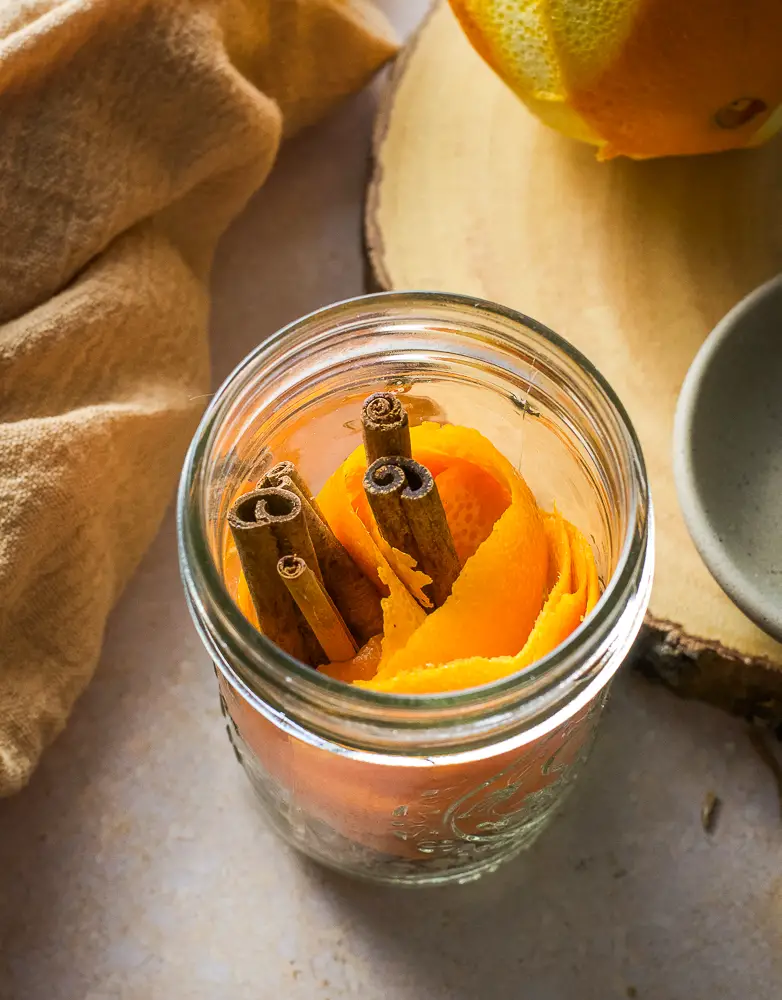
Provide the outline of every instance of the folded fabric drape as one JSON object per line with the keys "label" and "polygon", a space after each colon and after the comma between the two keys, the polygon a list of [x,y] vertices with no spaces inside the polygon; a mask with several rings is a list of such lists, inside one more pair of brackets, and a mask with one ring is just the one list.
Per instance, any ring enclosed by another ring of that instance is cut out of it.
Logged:
{"label": "folded fabric drape", "polygon": [[355,0],[9,0],[0,11],[0,795],[23,787],[44,749],[61,729],[96,665],[107,615],[158,527],[209,388],[207,337],[208,273],[217,238],[270,171],[281,137],[317,119],[347,94],[361,87],[396,49],[391,28],[370,3]]}

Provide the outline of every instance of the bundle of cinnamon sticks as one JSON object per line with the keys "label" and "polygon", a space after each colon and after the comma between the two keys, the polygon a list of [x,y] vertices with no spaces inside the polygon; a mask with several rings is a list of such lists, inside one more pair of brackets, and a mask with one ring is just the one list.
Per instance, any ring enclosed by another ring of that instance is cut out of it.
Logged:
{"label": "bundle of cinnamon sticks", "polygon": [[[383,632],[382,596],[375,584],[366,577],[331,529],[303,478],[292,463],[284,460],[268,471],[254,490],[239,497],[229,510],[228,521],[262,633],[290,655],[313,666],[352,659],[362,645]],[[374,393],[362,406],[362,430],[368,467],[364,479],[364,489],[379,532],[392,548],[408,554],[432,581],[423,591],[430,607],[439,607],[447,599],[461,568],[434,478],[426,467],[413,460],[407,412],[399,399],[391,393]]]}

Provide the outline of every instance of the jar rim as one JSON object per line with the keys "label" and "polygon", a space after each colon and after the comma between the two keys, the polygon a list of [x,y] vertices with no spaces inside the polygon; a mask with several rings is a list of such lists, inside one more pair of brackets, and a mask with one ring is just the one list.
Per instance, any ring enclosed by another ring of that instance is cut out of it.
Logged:
{"label": "jar rim", "polygon": [[[633,585],[639,567],[649,548],[651,536],[651,502],[643,452],[628,413],[609,383],[587,357],[557,333],[531,317],[509,307],[470,295],[431,291],[381,292],[352,297],[320,308],[281,327],[243,358],[218,388],[200,422],[189,447],[180,479],[176,515],[180,568],[191,613],[204,639],[199,619],[210,613],[202,596],[241,643],[243,652],[253,648],[265,666],[271,665],[285,684],[314,686],[322,695],[371,710],[398,710],[411,709],[456,710],[473,708],[494,697],[501,699],[550,676],[553,683],[569,680],[583,662],[584,647],[598,647],[613,624],[616,608]],[[204,528],[199,481],[212,436],[231,400],[231,390],[242,384],[242,376],[262,358],[314,322],[334,317],[335,325],[356,310],[420,306],[471,309],[491,320],[501,319],[525,328],[578,366],[609,403],[622,430],[630,464],[634,470],[627,523],[617,563],[595,608],[559,646],[521,671],[483,685],[455,691],[429,694],[403,694],[373,691],[330,678],[289,656],[252,626],[231,597],[216,566]],[[221,655],[221,668],[246,687],[227,657]],[[642,521],[642,544],[638,543],[638,521]]]}

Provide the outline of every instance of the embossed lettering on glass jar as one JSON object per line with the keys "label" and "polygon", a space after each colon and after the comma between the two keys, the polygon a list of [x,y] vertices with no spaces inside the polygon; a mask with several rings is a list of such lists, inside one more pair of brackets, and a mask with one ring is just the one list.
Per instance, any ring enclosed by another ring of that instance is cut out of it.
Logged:
{"label": "embossed lettering on glass jar", "polygon": [[[433,293],[371,295],[325,308],[289,326],[265,342],[236,369],[215,397],[190,448],[177,501],[180,560],[189,605],[203,642],[214,661],[229,737],[270,822],[288,841],[313,858],[349,874],[384,882],[416,884],[466,881],[488,871],[532,843],[560,805],[588,755],[611,679],[626,656],[643,620],[651,588],[653,558],[651,505],[640,447],[621,403],[587,360],[551,331],[518,313],[481,300]],[[519,674],[483,687],[441,695],[411,696],[380,694],[339,683],[287,657],[254,629],[234,605],[222,567],[231,500],[276,460],[293,459],[315,490],[360,441],[359,404],[371,392],[388,387],[402,394],[413,424],[431,420],[477,427],[520,469],[544,509],[554,505],[592,541],[604,590],[597,608],[561,647]]]}

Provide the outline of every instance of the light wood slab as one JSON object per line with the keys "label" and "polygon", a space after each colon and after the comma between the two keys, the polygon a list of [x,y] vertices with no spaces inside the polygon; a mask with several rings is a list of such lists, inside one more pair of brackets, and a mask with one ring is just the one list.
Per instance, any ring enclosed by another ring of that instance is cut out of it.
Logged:
{"label": "light wood slab", "polygon": [[644,666],[683,693],[709,699],[741,713],[782,721],[782,646],[765,635],[734,606],[709,575],[687,534],[674,491],[671,456],[673,415],[680,385],[697,348],[720,317],[747,292],[782,269],[782,146],[778,141],[759,150],[695,158],[598,163],[591,148],[564,138],[542,126],[470,48],[446,3],[434,10],[397,65],[377,125],[374,168],[367,199],[366,240],[372,283],[387,289],[426,288],[474,294],[510,305],[554,328],[590,357],[622,397],[640,434],[649,470],[658,523],[657,572],[646,637]]}

